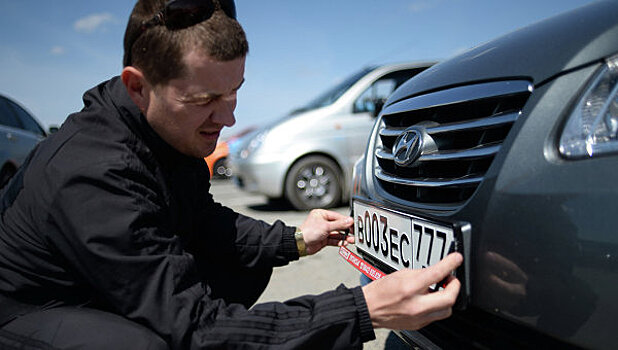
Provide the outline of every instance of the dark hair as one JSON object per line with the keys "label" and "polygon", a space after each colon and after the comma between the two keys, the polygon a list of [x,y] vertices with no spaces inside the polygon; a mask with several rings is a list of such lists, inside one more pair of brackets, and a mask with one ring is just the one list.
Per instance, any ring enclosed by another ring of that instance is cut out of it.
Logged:
{"label": "dark hair", "polygon": [[124,66],[131,65],[139,68],[150,83],[156,86],[165,84],[172,79],[182,77],[186,71],[183,58],[186,53],[194,49],[200,49],[215,60],[228,61],[246,56],[248,52],[248,43],[244,32],[240,24],[234,19],[227,16],[221,9],[217,9],[210,18],[195,25],[183,29],[171,30],[163,25],[159,25],[149,28],[142,32],[142,23],[149,20],[165,6],[166,0],[138,0],[133,9],[128,22],[124,38]]}

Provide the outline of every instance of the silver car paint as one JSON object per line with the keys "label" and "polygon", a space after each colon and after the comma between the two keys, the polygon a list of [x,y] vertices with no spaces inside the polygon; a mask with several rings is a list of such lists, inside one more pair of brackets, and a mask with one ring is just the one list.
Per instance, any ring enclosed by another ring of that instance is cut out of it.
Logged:
{"label": "silver car paint", "polygon": [[[262,144],[255,152],[244,158],[239,155],[245,147],[239,147],[239,152],[230,156],[230,164],[237,180],[242,177],[243,190],[266,195],[271,198],[278,198],[284,196],[284,181],[289,168],[299,159],[310,154],[321,154],[333,159],[343,171],[343,197],[348,198],[353,165],[363,152],[375,119],[369,112],[353,113],[353,106],[358,97],[375,81],[384,75],[398,70],[431,66],[435,62],[414,62],[381,66],[372,71],[355,83],[331,105],[299,114],[286,119],[270,127]],[[246,144],[252,140],[245,140]]]}

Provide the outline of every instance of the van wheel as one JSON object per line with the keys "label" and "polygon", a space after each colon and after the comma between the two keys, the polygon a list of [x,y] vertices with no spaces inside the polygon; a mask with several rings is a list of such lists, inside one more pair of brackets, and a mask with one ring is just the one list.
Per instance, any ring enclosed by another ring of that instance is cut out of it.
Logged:
{"label": "van wheel", "polygon": [[341,174],[336,163],[328,158],[321,156],[310,156],[300,160],[292,166],[286,177],[285,188],[285,197],[295,209],[302,210],[317,208],[329,208],[340,204],[342,195]]}
{"label": "van wheel", "polygon": [[0,188],[3,188],[9,181],[14,175],[16,173],[16,169],[9,165],[10,166],[5,166],[0,172]]}

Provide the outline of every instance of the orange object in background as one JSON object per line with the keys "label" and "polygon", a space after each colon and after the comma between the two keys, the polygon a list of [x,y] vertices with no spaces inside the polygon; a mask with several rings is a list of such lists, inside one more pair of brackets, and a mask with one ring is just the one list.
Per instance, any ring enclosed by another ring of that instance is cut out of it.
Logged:
{"label": "orange object in background", "polygon": [[228,167],[226,162],[229,153],[229,149],[228,145],[226,141],[221,141],[217,143],[217,144],[215,149],[212,154],[204,158],[209,167],[211,180],[213,178],[227,178],[231,176],[231,171]]}
{"label": "orange object in background", "polygon": [[239,139],[245,136],[256,129],[255,125],[245,128],[239,132],[223,140],[219,140],[213,153],[204,158],[209,168],[211,179],[229,179],[232,175],[232,171],[227,162],[227,158],[229,154],[229,146],[231,143],[239,141]]}

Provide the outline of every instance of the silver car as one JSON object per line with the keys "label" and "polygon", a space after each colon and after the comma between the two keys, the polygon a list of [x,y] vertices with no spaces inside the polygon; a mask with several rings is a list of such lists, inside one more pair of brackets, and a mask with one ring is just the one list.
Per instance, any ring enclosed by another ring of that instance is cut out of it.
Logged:
{"label": "silver car", "polygon": [[253,133],[229,158],[235,182],[242,190],[263,194],[270,198],[285,198],[296,209],[326,208],[336,206],[346,201],[348,197],[353,165],[362,154],[376,116],[384,102],[394,89],[410,78],[434,64],[436,62],[415,62],[366,68],[354,74],[301,108],[294,111],[284,118]]}
{"label": "silver car", "polygon": [[46,136],[46,132],[31,114],[12,100],[4,96],[0,96],[0,189],[7,183],[36,144]]}

